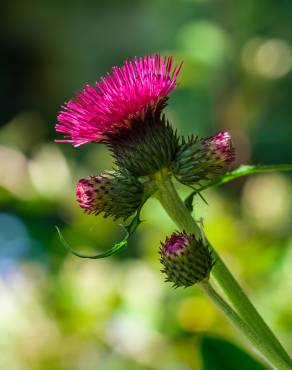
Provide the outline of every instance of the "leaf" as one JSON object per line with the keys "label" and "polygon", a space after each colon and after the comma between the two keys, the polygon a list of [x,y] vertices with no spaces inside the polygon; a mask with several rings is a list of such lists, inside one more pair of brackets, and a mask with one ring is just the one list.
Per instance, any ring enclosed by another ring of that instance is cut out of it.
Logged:
{"label": "leaf", "polygon": [[241,165],[236,169],[216,178],[212,181],[208,182],[207,184],[196,189],[188,195],[184,202],[187,208],[191,211],[193,210],[193,199],[196,194],[200,194],[202,191],[212,187],[219,186],[238,178],[244,176],[257,173],[264,173],[278,171],[292,171],[292,165]]}
{"label": "leaf", "polygon": [[129,238],[131,237],[138,227],[142,221],[140,219],[140,212],[144,202],[143,202],[137,211],[136,214],[132,220],[129,225],[119,225],[121,226],[125,229],[126,233],[126,234],[122,241],[119,242],[114,244],[111,248],[104,252],[99,253],[95,255],[85,255],[78,252],[73,249],[64,238],[59,228],[56,226],[57,231],[61,242],[66,249],[74,255],[81,258],[93,259],[97,259],[104,258],[116,253],[127,246]]}
{"label": "leaf", "polygon": [[203,362],[203,369],[206,370],[261,370],[266,370],[266,368],[245,352],[235,345],[225,340],[222,339],[207,337],[202,338],[201,351]]}
{"label": "leaf", "polygon": [[209,205],[207,201],[202,195],[199,191],[198,193],[196,190],[188,196],[185,200],[184,203],[187,209],[191,212],[193,212],[193,199],[195,195],[198,195],[203,201],[206,205]]}
{"label": "leaf", "polygon": [[184,201],[184,203],[187,209],[191,212],[193,211],[193,199],[196,194],[196,191],[192,192]]}

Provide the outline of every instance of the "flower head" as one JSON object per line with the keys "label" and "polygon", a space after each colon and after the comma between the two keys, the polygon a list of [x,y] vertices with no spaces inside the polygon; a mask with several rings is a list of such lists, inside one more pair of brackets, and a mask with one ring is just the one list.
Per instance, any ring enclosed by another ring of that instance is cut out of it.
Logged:
{"label": "flower head", "polygon": [[195,236],[182,232],[172,233],[170,237],[166,238],[165,242],[161,243],[160,254],[160,260],[164,267],[162,271],[167,277],[166,281],[172,282],[176,287],[181,286],[187,287],[208,278],[212,267],[214,263],[211,253],[208,248],[208,247],[203,244],[202,240],[195,240]]}
{"label": "flower head", "polygon": [[111,216],[115,219],[119,218],[126,219],[135,212],[141,203],[143,192],[143,186],[139,181],[131,176],[115,172],[105,172],[98,176],[90,176],[79,180],[76,187],[76,193],[77,201],[86,213],[98,215],[100,213],[104,213],[104,217]]}
{"label": "flower head", "polygon": [[168,95],[176,86],[176,79],[180,70],[181,65],[173,66],[173,62],[172,57],[164,58],[159,55],[152,55],[133,59],[132,61],[126,61],[122,67],[114,67],[111,74],[103,78],[93,86],[87,84],[75,99],[68,101],[62,109],[58,117],[58,123],[55,131],[65,134],[65,139],[57,141],[62,142],[71,142],[75,147],[90,142],[107,142],[109,134],[117,134],[121,128],[129,126],[132,119],[142,119],[148,110],[154,111],[161,110],[165,103]]}

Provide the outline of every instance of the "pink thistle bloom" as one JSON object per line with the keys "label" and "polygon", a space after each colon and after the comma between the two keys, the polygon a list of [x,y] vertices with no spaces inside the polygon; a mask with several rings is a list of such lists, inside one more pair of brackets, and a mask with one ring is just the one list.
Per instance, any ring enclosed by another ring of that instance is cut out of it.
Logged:
{"label": "pink thistle bloom", "polygon": [[219,165],[227,165],[231,163],[235,160],[235,150],[232,144],[231,137],[229,132],[219,132],[219,133],[202,141],[203,145],[204,151],[211,160]]}
{"label": "pink thistle bloom", "polygon": [[161,109],[161,105],[166,101],[168,95],[176,86],[176,80],[182,64],[173,67],[173,61],[172,57],[163,58],[159,55],[153,55],[133,59],[132,61],[126,61],[122,67],[113,67],[112,73],[103,78],[93,86],[87,84],[77,96],[69,101],[63,106],[61,111],[58,116],[58,123],[55,131],[65,134],[65,139],[56,141],[61,142],[69,142],[76,146],[91,142],[106,142],[109,140],[108,135],[118,134],[120,129],[125,127],[129,127],[132,119],[139,119],[143,121],[144,116],[148,109],[155,111]]}

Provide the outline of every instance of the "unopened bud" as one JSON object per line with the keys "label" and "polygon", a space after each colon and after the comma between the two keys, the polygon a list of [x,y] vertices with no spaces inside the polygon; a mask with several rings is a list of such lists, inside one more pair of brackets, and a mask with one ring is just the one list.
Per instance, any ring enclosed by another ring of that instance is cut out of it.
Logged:
{"label": "unopened bud", "polygon": [[173,164],[173,172],[176,178],[181,182],[187,185],[191,185],[204,180],[208,180],[217,175],[223,174],[227,171],[229,164],[235,160],[235,150],[232,144],[231,138],[229,132],[220,132],[217,134],[208,138],[199,140],[197,137],[190,137],[187,141],[183,140],[180,149],[177,154],[176,159]]}
{"label": "unopened bud", "polygon": [[165,242],[161,243],[160,254],[160,261],[164,267],[162,271],[167,276],[166,281],[172,282],[175,287],[183,286],[184,288],[209,278],[210,272],[214,263],[211,252],[207,246],[205,246],[202,240],[195,240],[194,235],[190,235],[184,232],[178,232],[173,234],[168,238],[166,238]]}
{"label": "unopened bud", "polygon": [[111,216],[115,219],[121,218],[126,219],[134,213],[138,208],[141,202],[143,193],[143,186],[137,179],[132,176],[118,172],[105,172],[98,176],[90,176],[79,180],[76,189],[76,196],[80,207],[84,209],[86,213],[98,215],[98,214],[103,213],[105,217]]}

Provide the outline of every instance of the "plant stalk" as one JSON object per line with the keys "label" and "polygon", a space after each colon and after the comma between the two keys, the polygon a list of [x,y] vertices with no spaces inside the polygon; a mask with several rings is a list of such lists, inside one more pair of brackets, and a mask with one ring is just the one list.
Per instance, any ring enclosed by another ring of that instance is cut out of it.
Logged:
{"label": "plant stalk", "polygon": [[[211,244],[210,247],[213,251],[216,261],[211,273],[226,296],[238,314],[246,323],[262,343],[265,348],[265,353],[261,351],[266,358],[277,369],[292,369],[292,362],[289,356],[271,330],[259,314],[244,292]],[[176,224],[180,230],[185,230],[186,232],[193,233],[197,236],[202,234],[201,230],[193,218],[191,214],[178,194],[170,178],[171,177],[159,172],[156,176],[156,182],[158,189],[155,195],[158,199],[163,207],[170,217]],[[257,346],[250,336],[250,339],[255,346]]]}
{"label": "plant stalk", "polygon": [[269,358],[273,355],[273,365],[278,369],[292,369],[283,364],[283,360],[276,351],[271,352],[271,351],[265,344],[255,333],[228,304],[216,291],[209,282],[201,282],[200,285],[202,289],[205,293],[210,299],[213,303],[229,320],[240,332],[246,336],[259,352],[260,356],[261,354],[263,358]]}

